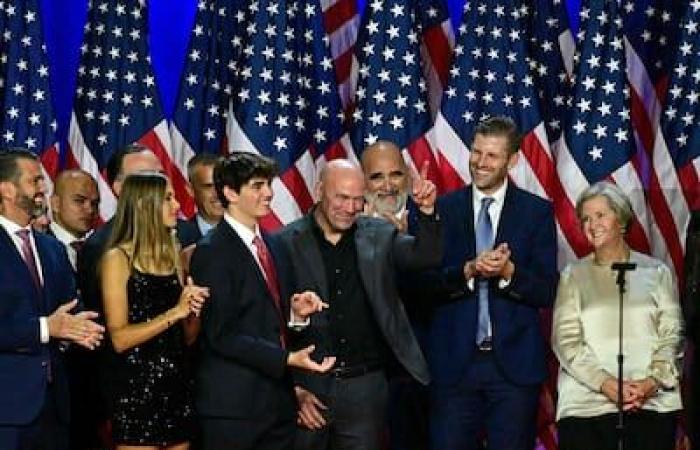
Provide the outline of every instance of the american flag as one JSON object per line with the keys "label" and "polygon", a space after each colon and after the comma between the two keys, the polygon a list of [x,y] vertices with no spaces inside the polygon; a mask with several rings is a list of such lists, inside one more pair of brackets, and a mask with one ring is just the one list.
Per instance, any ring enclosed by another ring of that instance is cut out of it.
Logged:
{"label": "american flag", "polygon": [[59,148],[56,137],[56,127],[51,100],[49,80],[49,68],[44,41],[38,0],[28,0],[23,2],[7,1],[0,1],[0,66],[0,131],[1,147],[24,147],[39,155],[46,173],[48,183],[56,174],[60,163]]}
{"label": "american flag", "polygon": [[421,63],[421,37],[425,31],[418,15],[429,14],[423,1],[411,1],[373,0],[367,7],[356,46],[359,74],[355,96],[352,128],[350,134],[353,147],[358,155],[367,146],[381,140],[392,141],[404,150],[406,159],[414,163],[418,169],[428,162],[430,168],[429,177],[437,182],[437,160],[434,156],[425,135],[432,125],[427,86]]}
{"label": "american flag", "polygon": [[327,36],[324,29],[319,0],[260,0],[241,5],[239,10],[246,25],[233,46],[240,52],[233,83],[234,95],[228,116],[228,138],[230,150],[258,152],[276,160],[280,169],[280,177],[272,182],[275,195],[272,205],[273,213],[263,221],[263,227],[274,228],[292,221],[308,210],[313,203],[312,195],[317,166],[327,159],[347,154],[339,140],[343,133],[342,124],[343,113]]}
{"label": "american flag", "polygon": [[[661,118],[663,134],[658,133],[656,149],[668,151],[669,156],[678,175],[678,180],[687,203],[694,209],[700,208],[700,181],[697,176],[700,171],[700,129],[697,125],[700,114],[700,61],[697,56],[700,49],[700,0],[691,0],[685,16],[680,23],[681,34],[678,39],[678,51],[676,59],[670,68],[670,77],[667,101]],[[679,221],[688,221],[687,216],[675,219]]]}
{"label": "american flag", "polygon": [[673,57],[677,50],[678,23],[687,4],[687,0],[653,0],[633,1],[622,2],[621,12],[625,31],[628,82],[630,87],[630,110],[637,151],[631,161],[633,169],[645,191],[648,211],[648,222],[644,227],[650,246],[650,252],[674,268],[678,276],[682,274],[684,236],[688,218],[688,203],[682,192],[688,188],[682,185],[683,179],[678,177],[677,167],[666,149],[655,146],[655,141],[662,138],[660,128],[660,119]]}
{"label": "american flag", "polygon": [[171,124],[171,137],[173,153],[177,159],[186,163],[194,154],[202,152],[217,153],[227,151],[226,127],[229,103],[232,97],[232,84],[237,55],[234,51],[233,42],[238,38],[236,32],[242,28],[243,13],[237,9],[238,0],[200,0],[197,6],[197,12],[187,53],[177,101]]}
{"label": "american flag", "polygon": [[356,0],[321,0],[324,26],[329,38],[331,56],[334,62],[337,84],[343,107],[347,116],[351,110],[357,75],[358,66],[354,50],[360,19],[357,9]]}
{"label": "american flag", "polygon": [[193,200],[187,195],[183,161],[173,157],[170,152],[170,142],[167,126],[160,104],[156,81],[150,62],[148,43],[147,8],[144,1],[119,1],[111,2],[94,0],[88,3],[88,16],[81,53],[76,92],[69,132],[70,149],[69,166],[78,166],[92,173],[98,181],[101,197],[100,213],[104,220],[114,212],[115,198],[101,173],[113,152],[131,143],[138,142],[153,150],[159,158],[171,180],[182,209],[188,215],[193,212]]}
{"label": "american flag", "polygon": [[[658,112],[654,113],[656,99],[654,88],[646,89],[638,80],[650,79],[644,65],[629,38],[632,28],[625,28],[623,16],[633,11],[634,5],[597,0],[593,0],[583,5],[581,12],[581,25],[576,61],[574,95],[571,101],[571,112],[565,132],[565,144],[556,153],[560,177],[565,180],[565,192],[572,203],[590,183],[605,179],[615,182],[630,196],[636,218],[628,236],[629,243],[635,248],[663,259],[679,273],[682,269],[682,251],[679,229],[672,224],[679,216],[674,217],[668,207],[675,201],[671,190],[663,191],[674,182],[675,174],[663,169],[668,153],[656,151],[644,141],[643,134],[652,128]],[[588,249],[572,246],[580,257]]]}

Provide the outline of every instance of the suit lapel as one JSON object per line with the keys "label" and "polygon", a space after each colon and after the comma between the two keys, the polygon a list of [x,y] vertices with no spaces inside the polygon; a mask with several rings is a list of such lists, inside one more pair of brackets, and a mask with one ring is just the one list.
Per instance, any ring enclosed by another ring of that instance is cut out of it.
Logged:
{"label": "suit lapel", "polygon": [[306,223],[296,233],[293,242],[295,253],[301,256],[302,261],[300,262],[299,266],[306,269],[314,279],[315,283],[320,291],[318,293],[323,300],[329,298],[329,293],[324,266],[321,254],[314,236],[312,227],[315,226],[310,222],[314,220],[311,212],[305,218]]}
{"label": "suit lapel", "polygon": [[375,266],[376,264],[380,263],[375,256],[376,251],[375,240],[375,230],[371,227],[366,227],[361,219],[357,221],[357,227],[355,233],[355,242],[359,272],[369,298],[371,302],[374,297],[371,293],[376,292],[375,285],[376,278],[375,274],[379,273]]}
{"label": "suit lapel", "polygon": [[[0,227],[0,240],[2,247],[5,247],[9,259],[7,262],[16,269],[18,275],[24,278],[24,280],[17,280],[21,285],[25,286],[27,291],[31,293],[31,297],[35,299],[37,307],[41,310],[43,310],[43,301],[39,299],[36,290],[33,288],[34,284],[32,276],[25,262],[11,238],[3,227]],[[39,246],[37,242],[37,249]]]}
{"label": "suit lapel", "polygon": [[458,212],[463,209],[464,213],[464,217],[460,218],[465,228],[465,234],[468,238],[467,245],[469,255],[476,256],[475,231],[474,225],[475,217],[475,213],[473,209],[473,196],[472,187],[470,184],[464,191],[464,196],[462,200],[464,204],[464,208],[454,208]]}
{"label": "suit lapel", "polygon": [[513,235],[513,227],[517,227],[523,216],[519,214],[517,203],[514,198],[514,187],[509,183],[504,200],[504,201],[496,231],[496,235],[494,243],[495,246],[500,243],[508,241],[508,237]]}
{"label": "suit lapel", "polygon": [[[267,291],[267,284],[258,263],[248,247],[238,234],[225,220],[220,223],[225,225],[222,228],[222,233],[225,233],[226,239],[231,245],[233,247],[232,251],[244,255],[249,261],[249,265],[254,268],[253,270],[257,278],[260,285]],[[272,299],[271,294],[270,297]]]}

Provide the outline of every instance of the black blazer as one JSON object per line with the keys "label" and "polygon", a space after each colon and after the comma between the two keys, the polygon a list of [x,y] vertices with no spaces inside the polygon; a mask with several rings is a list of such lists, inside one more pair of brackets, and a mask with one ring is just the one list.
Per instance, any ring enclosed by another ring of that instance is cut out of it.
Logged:
{"label": "black blazer", "polygon": [[[295,416],[296,407],[291,378],[286,363],[288,353],[280,345],[280,320],[260,269],[248,248],[235,231],[225,220],[198,242],[191,261],[191,273],[197,285],[210,287],[210,296],[203,309],[199,361],[196,373],[195,399],[198,412],[201,416],[210,417],[257,419],[265,417],[271,411],[288,411],[291,420]],[[283,303],[287,297],[281,292]]]}
{"label": "black blazer", "polygon": [[[416,237],[398,233],[395,227],[384,220],[361,216],[357,221],[355,240],[360,274],[373,314],[386,343],[396,359],[408,373],[423,384],[429,383],[430,379],[428,369],[400,299],[396,282],[396,270],[418,270],[439,266],[442,258],[441,229],[439,221],[431,217],[421,216],[418,221]],[[313,233],[313,212],[288,225],[276,236],[285,251],[285,268],[291,275],[292,291],[313,290],[324,300],[329,297],[327,280],[320,251]],[[310,325],[300,332],[292,335],[292,348],[301,348],[312,344],[316,345],[314,360],[330,355],[330,317],[327,311],[312,315]],[[295,373],[295,381],[317,393],[327,393],[330,376],[300,373]]]}
{"label": "black blazer", "polygon": [[686,334],[696,346],[700,343],[700,327],[698,323],[700,319],[698,312],[700,309],[700,211],[693,211],[687,231],[686,242],[685,265],[685,284],[682,294],[682,303],[686,328]]}

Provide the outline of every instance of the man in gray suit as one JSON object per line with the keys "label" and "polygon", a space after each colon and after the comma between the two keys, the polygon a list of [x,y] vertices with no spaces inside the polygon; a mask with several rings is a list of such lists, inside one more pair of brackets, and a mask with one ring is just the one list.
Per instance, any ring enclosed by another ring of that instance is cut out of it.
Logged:
{"label": "man in gray suit", "polygon": [[312,357],[317,360],[327,356],[337,356],[336,367],[326,374],[298,373],[294,379],[300,408],[298,421],[302,427],[297,434],[296,449],[320,450],[331,449],[378,450],[384,422],[387,392],[386,370],[396,363],[421,383],[429,383],[429,373],[399,297],[395,270],[418,270],[440,266],[441,232],[438,217],[434,214],[435,186],[422,175],[413,182],[413,199],[419,210],[416,237],[400,233],[386,220],[363,216],[365,183],[362,171],[348,160],[332,160],[322,171],[316,190],[318,202],[309,214],[284,228],[277,236],[287,254],[281,270],[286,270],[295,284],[291,289],[314,290],[330,307],[310,318],[310,323],[291,337],[291,347],[296,350],[315,343],[316,349]]}

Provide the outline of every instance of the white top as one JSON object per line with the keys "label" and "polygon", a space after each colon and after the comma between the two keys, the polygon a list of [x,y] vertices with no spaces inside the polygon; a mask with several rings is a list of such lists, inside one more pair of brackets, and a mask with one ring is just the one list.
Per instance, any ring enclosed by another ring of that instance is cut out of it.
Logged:
{"label": "white top", "polygon": [[[609,265],[596,265],[593,254],[568,265],[562,272],[553,314],[552,347],[559,361],[557,420],[566,417],[593,417],[617,411],[616,405],[600,391],[603,381],[610,376],[617,377],[617,358],[619,342],[619,298],[616,274]],[[682,324],[680,307],[671,272],[667,266],[659,260],[637,252],[631,252],[630,262],[637,264],[636,270],[626,273],[626,292],[623,303],[623,380],[636,380],[651,377],[660,383],[661,389],[643,405],[643,409],[666,412],[682,409],[679,388],[679,367],[682,354]]]}

